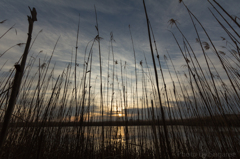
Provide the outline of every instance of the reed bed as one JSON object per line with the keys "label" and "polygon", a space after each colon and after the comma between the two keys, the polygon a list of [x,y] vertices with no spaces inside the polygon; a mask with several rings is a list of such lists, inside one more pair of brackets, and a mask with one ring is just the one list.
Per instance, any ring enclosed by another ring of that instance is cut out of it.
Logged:
{"label": "reed bed", "polygon": [[[168,20],[170,25],[177,28],[177,32],[169,32],[175,41],[180,53],[185,61],[186,72],[180,73],[173,62],[171,54],[167,50],[164,56],[158,53],[154,32],[147,14],[147,8],[143,0],[146,17],[150,49],[153,65],[151,70],[146,58],[138,63],[136,59],[136,53],[134,47],[134,38],[131,33],[131,29],[129,25],[130,37],[132,43],[134,59],[134,76],[130,81],[128,76],[129,66],[126,62],[114,58],[114,34],[110,33],[108,59],[102,59],[101,50],[101,36],[99,32],[96,8],[96,37],[88,44],[83,61],[84,64],[81,69],[77,61],[79,36],[79,25],[78,23],[75,55],[72,53],[72,59],[60,75],[55,75],[55,65],[51,61],[57,47],[58,39],[50,56],[41,61],[38,57],[41,52],[37,54],[31,54],[31,46],[35,43],[35,38],[31,44],[27,62],[23,74],[20,88],[17,94],[17,100],[11,116],[6,135],[1,147],[0,158],[59,158],[189,158],[240,158],[239,110],[240,96],[240,86],[239,82],[240,76],[239,22],[236,18],[232,18],[229,14],[220,4],[214,0],[209,2],[212,6],[211,13],[228,36],[227,45],[219,49],[214,43],[202,24],[184,2],[180,1],[189,13],[189,19],[192,23],[200,50],[200,54],[204,57],[204,66],[197,56],[198,50],[194,50],[175,19]],[[14,76],[16,72],[14,66],[7,72],[1,72],[0,93],[0,114],[1,132],[3,128],[3,123],[6,119],[6,112],[8,108],[10,96],[13,92]],[[96,78],[92,75],[93,65],[92,61],[96,56],[99,60],[99,74]],[[103,62],[107,62],[107,72],[103,72]],[[217,58],[218,64],[214,63],[212,57]],[[171,81],[166,81],[166,76],[170,77]],[[183,38],[175,37],[179,33]],[[18,44],[12,47],[21,46],[25,44]],[[82,71],[78,78],[77,71]],[[11,47],[6,52],[0,54],[1,58]],[[221,69],[215,66],[221,64]],[[1,64],[0,71],[5,64]],[[162,71],[164,66],[167,72]],[[222,17],[217,18],[216,13]],[[199,34],[201,30],[205,35]],[[103,76],[108,77],[104,81]],[[227,39],[222,37],[223,42]],[[12,28],[10,28],[1,38]],[[213,8],[216,12],[212,12]]]}

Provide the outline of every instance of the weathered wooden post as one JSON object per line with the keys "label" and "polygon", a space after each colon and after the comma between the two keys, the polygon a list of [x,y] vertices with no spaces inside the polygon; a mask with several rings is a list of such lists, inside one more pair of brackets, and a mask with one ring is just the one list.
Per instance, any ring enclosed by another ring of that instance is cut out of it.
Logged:
{"label": "weathered wooden post", "polygon": [[35,8],[32,9],[29,7],[31,14],[31,16],[27,16],[28,18],[29,25],[28,32],[28,37],[24,52],[22,58],[21,64],[20,65],[18,64],[15,65],[16,71],[15,77],[14,78],[12,90],[8,105],[7,110],[6,110],[3,123],[0,136],[0,148],[1,148],[3,144],[6,137],[7,133],[8,126],[11,118],[12,113],[14,109],[16,101],[17,101],[17,97],[21,83],[22,78],[24,71],[26,61],[29,50],[29,48],[31,41],[32,36],[33,24],[36,20],[37,22],[37,13]]}

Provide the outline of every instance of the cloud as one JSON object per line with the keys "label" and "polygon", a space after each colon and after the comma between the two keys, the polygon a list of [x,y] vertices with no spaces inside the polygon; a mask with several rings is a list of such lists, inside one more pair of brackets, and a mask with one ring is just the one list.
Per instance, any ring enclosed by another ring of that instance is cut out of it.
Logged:
{"label": "cloud", "polygon": [[[43,30],[38,36],[29,54],[35,57],[36,61],[32,70],[34,75],[38,70],[39,60],[41,64],[48,61],[52,53],[58,38],[60,37],[53,55],[50,66],[51,70],[56,63],[54,74],[55,78],[66,69],[72,58],[72,72],[74,68],[77,32],[79,13],[80,15],[80,26],[77,56],[77,64],[79,64],[77,74],[77,84],[80,85],[84,74],[82,66],[86,62],[90,51],[91,41],[97,36],[94,4],[96,7],[100,35],[103,39],[100,41],[101,45],[101,51],[103,79],[103,90],[105,97],[107,91],[112,86],[106,86],[113,82],[112,77],[113,65],[118,79],[114,78],[115,84],[115,91],[114,102],[116,103],[118,97],[122,97],[122,86],[125,86],[129,100],[132,101],[136,95],[134,91],[136,89],[135,68],[135,62],[133,48],[135,49],[138,81],[139,96],[143,95],[142,88],[143,76],[147,82],[150,78],[155,82],[152,59],[150,49],[145,15],[143,5],[141,1],[129,0],[118,0],[114,1],[110,0],[102,1],[93,0],[89,1],[79,1],[75,0],[71,1],[40,0],[32,1],[28,0],[24,1],[4,0],[0,2],[0,12],[3,19],[8,19],[4,24],[0,24],[0,36],[15,23],[14,28],[5,35],[0,41],[0,53],[2,53],[10,47],[19,43],[25,43],[27,38],[28,25],[27,16],[30,14],[28,6],[37,8],[38,22],[35,21],[32,39],[34,39],[39,31]],[[189,79],[185,78],[183,72],[188,73],[185,61],[171,33],[166,30],[170,30],[175,34],[182,49],[184,50],[183,38],[178,29],[174,26],[171,28],[168,23],[169,19],[174,19],[179,22],[178,26],[190,43],[203,70],[207,71],[207,67],[204,56],[199,45],[196,41],[197,36],[188,13],[185,7],[177,1],[164,1],[164,2],[149,0],[146,4],[149,17],[154,34],[163,72],[168,89],[173,89],[171,77],[168,72],[168,66],[173,79],[179,89],[179,84],[172,65],[169,59],[165,62],[164,57],[168,50],[176,70],[180,72],[182,80],[189,85]],[[184,0],[185,3],[203,25],[218,48],[226,42],[221,42],[220,35],[229,40],[227,35],[209,12],[208,7],[216,13],[207,1],[195,0]],[[94,43],[92,53],[92,67],[86,69],[91,71],[91,84],[96,90],[97,99],[100,95],[100,86],[99,51],[98,42]],[[2,70],[1,78],[5,77],[6,72],[18,61],[24,51],[24,47],[15,46],[0,58],[0,67],[7,61],[8,61]],[[219,73],[224,81],[228,80],[222,68],[221,64],[212,50],[206,52],[211,59]],[[231,14],[239,15],[238,2],[232,0],[220,2]],[[198,23],[194,20],[202,41],[210,42]],[[110,46],[110,34],[112,31],[115,41],[113,44],[114,62],[117,60],[118,64],[112,64],[112,54]],[[149,96],[153,97],[155,86],[151,87],[152,83],[148,81],[146,86]],[[156,56],[155,54],[160,85],[160,90],[163,86],[163,83]],[[139,62],[142,61],[145,74],[142,74],[142,69]],[[129,28],[130,25],[134,46],[132,43]],[[107,83],[108,77],[108,69],[110,72],[109,83]],[[123,84],[121,76],[121,68],[123,72]],[[196,65],[196,60],[190,62],[191,67],[194,61]],[[73,74],[70,80],[74,81]],[[36,56],[42,49],[42,53]],[[123,69],[126,61],[126,69]],[[212,64],[210,69],[214,70]],[[85,50],[89,42],[86,53]],[[96,101],[97,105],[100,101]],[[145,61],[144,53],[146,57]]]}

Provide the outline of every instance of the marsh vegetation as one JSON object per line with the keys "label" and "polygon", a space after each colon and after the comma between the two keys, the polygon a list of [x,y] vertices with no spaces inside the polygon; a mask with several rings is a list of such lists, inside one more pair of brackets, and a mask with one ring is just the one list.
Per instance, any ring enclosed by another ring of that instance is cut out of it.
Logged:
{"label": "marsh vegetation", "polygon": [[[178,23],[175,19],[169,20],[169,25],[176,28],[181,37],[176,37],[174,32],[169,32],[185,61],[186,72],[180,73],[172,61],[171,51],[165,55],[158,53],[154,32],[147,14],[147,8],[143,2],[149,39],[149,55],[152,59],[150,67],[144,55],[142,61],[137,62],[134,46],[134,38],[131,33],[132,27],[128,26],[133,49],[135,71],[130,81],[128,74],[128,63],[114,58],[114,35],[110,32],[108,59],[103,59],[101,53],[101,37],[98,26],[97,9],[95,9],[96,17],[96,35],[86,48],[83,60],[84,65],[79,65],[77,58],[79,52],[78,48],[79,38],[79,24],[76,35],[76,47],[72,54],[71,60],[58,76],[55,72],[55,64],[51,63],[58,41],[57,40],[50,57],[46,56],[42,61],[38,57],[42,52],[32,54],[31,49],[38,35],[34,37],[30,45],[26,45],[28,56],[25,67],[21,65],[22,73],[21,85],[16,94],[17,100],[14,109],[11,113],[10,124],[7,124],[7,131],[0,148],[0,158],[49,158],[53,159],[70,158],[154,158],[240,158],[239,110],[240,96],[240,53],[239,18],[231,16],[218,2],[208,0],[212,7],[210,13],[229,37],[220,37],[226,45],[219,47],[215,46],[214,42],[197,17],[184,3],[180,1],[189,14],[188,20],[192,22],[192,27],[199,49],[195,49],[185,36]],[[6,114],[14,88],[14,80],[18,70],[17,64],[7,72],[0,71],[0,113],[1,133],[3,129],[6,119]],[[93,58],[98,58],[98,75],[93,77]],[[1,35],[0,39],[4,39],[10,29]],[[9,51],[11,48],[0,54],[0,58]],[[203,61],[198,58],[199,53],[204,56]],[[103,63],[107,64],[107,68],[103,70]],[[14,47],[25,45],[20,43],[13,46]],[[18,65],[23,61],[22,57],[18,61]],[[166,81],[166,76],[170,77],[171,81]],[[4,67],[5,63],[2,63],[0,69]],[[33,11],[31,15],[33,19]]]}

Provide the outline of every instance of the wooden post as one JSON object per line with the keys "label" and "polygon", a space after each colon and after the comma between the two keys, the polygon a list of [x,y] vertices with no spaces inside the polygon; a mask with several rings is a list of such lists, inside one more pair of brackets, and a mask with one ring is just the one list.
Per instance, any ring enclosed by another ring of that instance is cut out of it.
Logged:
{"label": "wooden post", "polygon": [[11,117],[13,111],[15,106],[16,100],[17,102],[17,97],[21,83],[22,78],[24,71],[26,61],[29,50],[29,47],[31,42],[33,26],[34,21],[37,21],[37,13],[35,8],[32,9],[29,7],[31,14],[31,16],[28,16],[29,27],[28,30],[28,37],[24,52],[20,66],[19,64],[17,64],[15,65],[16,71],[15,77],[14,78],[12,90],[8,105],[7,110],[6,110],[3,123],[0,136],[0,148],[1,148],[5,140],[7,133],[8,127]]}

